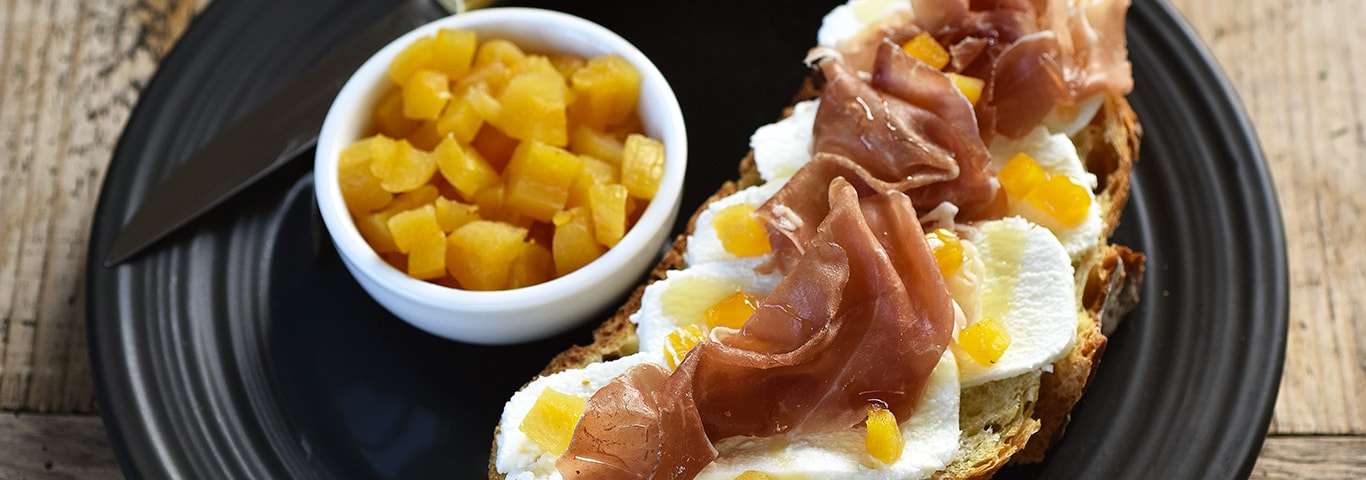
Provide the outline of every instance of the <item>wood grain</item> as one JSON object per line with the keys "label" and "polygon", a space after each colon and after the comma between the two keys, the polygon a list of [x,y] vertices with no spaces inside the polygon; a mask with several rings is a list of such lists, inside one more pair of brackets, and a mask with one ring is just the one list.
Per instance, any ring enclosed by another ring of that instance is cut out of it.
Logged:
{"label": "wood grain", "polygon": [[1366,389],[1366,291],[1366,238],[1362,221],[1366,199],[1366,67],[1366,23],[1361,22],[1361,2],[1352,0],[1283,2],[1262,0],[1245,2],[1184,0],[1173,2],[1210,47],[1240,95],[1257,130],[1269,162],[1285,221],[1291,283],[1291,308],[1286,363],[1271,433],[1302,434],[1366,434],[1366,403],[1360,396]]}
{"label": "wood grain", "polygon": [[202,6],[201,2],[168,0],[99,2],[3,0],[3,33],[0,37],[0,126],[0,189],[5,199],[0,205],[3,228],[0,232],[0,409],[85,413],[95,408],[83,323],[84,274],[90,219],[114,144],[143,86],[193,16]]}
{"label": "wood grain", "polygon": [[[112,478],[119,474],[97,416],[66,414],[95,411],[85,340],[83,276],[90,219],[114,144],[155,67],[208,0],[0,0],[0,410],[62,414],[0,413],[0,478]],[[1366,403],[1358,397],[1366,388],[1366,281],[1366,236],[1362,219],[1366,197],[1366,61],[1366,29],[1360,0],[1170,0],[1207,45],[1243,100],[1266,153],[1285,220],[1291,278],[1290,328],[1284,376],[1269,437],[1254,469],[1253,478],[1366,478]]]}

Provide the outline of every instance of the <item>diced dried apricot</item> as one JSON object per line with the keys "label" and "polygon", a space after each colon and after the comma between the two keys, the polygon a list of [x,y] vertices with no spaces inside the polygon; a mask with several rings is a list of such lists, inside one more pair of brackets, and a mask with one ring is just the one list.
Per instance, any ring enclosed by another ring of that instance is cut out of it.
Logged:
{"label": "diced dried apricot", "polygon": [[739,257],[746,257],[762,255],[771,252],[771,246],[765,229],[754,215],[755,209],[751,204],[739,203],[723,209],[716,213],[711,222],[713,228],[726,251]]}
{"label": "diced dried apricot", "polygon": [[472,108],[484,121],[495,124],[502,119],[503,105],[490,93],[488,88],[483,84],[478,84],[465,91],[465,97],[470,104]]}
{"label": "diced dried apricot", "polygon": [[612,54],[591,58],[583,67],[576,70],[570,80],[570,84],[575,94],[575,102],[571,108],[573,117],[580,123],[602,130],[609,126],[618,124],[627,119],[636,108],[641,86],[641,76],[629,62],[619,55]]}
{"label": "diced dried apricot", "polygon": [[439,192],[438,188],[432,185],[424,185],[416,189],[395,196],[393,201],[384,210],[392,214],[421,207],[421,206],[433,203],[439,196]]}
{"label": "diced dried apricot", "polygon": [[513,42],[503,39],[492,39],[485,42],[478,47],[474,62],[475,67],[492,63],[499,63],[511,69],[517,69],[526,57],[525,52]]}
{"label": "diced dried apricot", "polygon": [[481,153],[488,163],[500,172],[504,170],[513,152],[520,142],[516,139],[509,137],[492,125],[484,124],[470,144]]}
{"label": "diced dried apricot", "polygon": [[950,54],[946,49],[927,32],[922,32],[903,44],[903,49],[912,56],[928,64],[936,69],[942,70],[950,61]]}
{"label": "diced dried apricot", "polygon": [[341,192],[348,209],[355,215],[366,213],[383,208],[393,199],[393,194],[381,187],[380,182],[370,171],[370,138],[355,143],[342,150],[338,173]]}
{"label": "diced dried apricot", "polygon": [[1022,198],[1047,179],[1047,174],[1032,157],[1024,153],[1020,153],[1011,158],[997,175],[1002,187],[1012,198]]}
{"label": "diced dried apricot", "polygon": [[597,242],[609,248],[615,246],[623,237],[627,227],[627,210],[628,194],[624,186],[614,183],[601,183],[591,187],[589,191],[589,204],[592,214],[595,238]]}
{"label": "diced dried apricot", "polygon": [[865,449],[872,457],[885,464],[892,464],[899,460],[904,448],[904,441],[897,420],[892,412],[880,406],[874,406],[869,409],[866,423]]}
{"label": "diced dried apricot", "polygon": [[590,215],[585,207],[575,207],[558,213],[551,219],[556,227],[551,245],[557,276],[563,276],[584,266],[602,255],[605,249],[596,241]]}
{"label": "diced dried apricot", "polygon": [[964,250],[960,239],[956,233],[949,229],[939,228],[927,234],[927,240],[930,246],[942,276],[946,278],[956,273],[964,261]]}
{"label": "diced dried apricot", "polygon": [[411,119],[420,120],[437,120],[451,97],[448,87],[449,83],[448,77],[443,73],[434,70],[424,69],[419,69],[408,76],[402,85],[404,104],[404,116]]}
{"label": "diced dried apricot", "polygon": [[438,145],[432,155],[436,160],[436,164],[443,178],[453,186],[465,200],[471,200],[476,192],[489,186],[499,183],[501,179],[497,172],[481,158],[476,150],[463,148],[452,138],[447,137]]}
{"label": "diced dried apricot", "polygon": [[759,304],[759,299],[743,291],[736,291],[711,307],[706,312],[707,321],[710,328],[714,328],[719,326],[737,329],[741,328],[757,309]]}
{"label": "diced dried apricot", "polygon": [[368,214],[360,215],[354,217],[357,228],[364,239],[377,253],[382,254],[399,251],[388,228],[387,223],[393,213],[386,210]]}
{"label": "diced dried apricot", "polygon": [[460,29],[441,29],[435,36],[432,45],[432,57],[431,64],[433,69],[440,71],[452,79],[459,78],[466,75],[470,69],[477,46],[477,35],[475,31]]}
{"label": "diced dried apricot", "polygon": [[676,369],[690,351],[705,338],[705,333],[698,325],[692,324],[677,329],[667,334],[664,354],[670,370]]}
{"label": "diced dried apricot", "polygon": [[407,258],[406,271],[408,275],[418,279],[429,280],[440,278],[447,275],[446,261],[447,245],[445,233],[437,233],[433,235],[426,235],[420,238],[412,246]]}
{"label": "diced dried apricot", "polygon": [[514,152],[504,172],[507,187],[505,199],[506,206],[536,220],[549,221],[556,212],[564,208],[568,198],[570,187],[582,169],[583,162],[579,156],[560,148],[537,141],[523,141]]}
{"label": "diced dried apricot", "polygon": [[1091,199],[1086,187],[1075,182],[1071,177],[1064,175],[1052,175],[1045,182],[1026,195],[1025,200],[1037,209],[1041,210],[1060,222],[1065,226],[1074,226],[1084,221],[1091,205]]}
{"label": "diced dried apricot", "polygon": [[536,70],[526,71],[511,77],[497,98],[503,109],[497,119],[490,121],[509,136],[521,140],[535,140],[559,147],[568,146],[566,107],[566,89],[563,78],[550,66],[550,71]]}
{"label": "diced dried apricot", "polygon": [[659,187],[663,174],[665,159],[665,152],[663,143],[652,138],[639,134],[631,134],[625,140],[621,170],[621,182],[634,197],[646,200],[652,199]]}
{"label": "diced dried apricot", "polygon": [[453,92],[463,92],[479,87],[487,92],[500,92],[507,80],[512,75],[512,70],[502,63],[495,62],[486,64],[473,66],[467,75],[455,82]]}
{"label": "diced dried apricot", "polygon": [[434,38],[429,36],[417,39],[411,44],[404,48],[391,62],[388,68],[388,74],[392,81],[401,85],[407,80],[408,76],[422,68],[428,68],[432,65]]}
{"label": "diced dried apricot", "polygon": [[447,239],[447,268],[451,275],[465,288],[473,290],[488,290],[503,289],[507,283],[510,265],[523,250],[527,229],[496,221],[478,220],[464,225],[452,232]]}
{"label": "diced dried apricot", "polygon": [[468,145],[474,138],[484,123],[483,119],[478,113],[465,95],[459,95],[449,101],[441,116],[436,123],[436,133],[442,136],[450,135],[463,145]]}
{"label": "diced dried apricot", "polygon": [[578,125],[570,137],[570,150],[581,155],[590,156],[607,162],[614,166],[621,165],[624,143],[611,134],[597,130],[587,125]]}
{"label": "diced dried apricot", "polygon": [[586,65],[586,60],[579,56],[571,54],[555,53],[551,53],[546,55],[551,63],[561,74],[565,78],[571,78],[574,72]]}
{"label": "diced dried apricot", "polygon": [[987,366],[993,365],[999,360],[1011,343],[1011,337],[1009,333],[1001,323],[991,318],[983,318],[960,331],[958,335],[958,343],[961,349],[980,365]]}
{"label": "diced dried apricot", "polygon": [[441,227],[437,221],[434,206],[429,204],[410,210],[395,213],[387,222],[391,234],[400,253],[409,253],[414,245],[425,240],[435,234],[443,233]]}
{"label": "diced dried apricot", "polygon": [[462,226],[473,221],[481,219],[476,206],[449,199],[444,197],[438,197],[434,202],[436,218],[443,232],[449,233]]}
{"label": "diced dried apricot", "polygon": [[421,122],[407,118],[403,114],[403,94],[401,90],[395,89],[385,94],[376,105],[371,117],[375,130],[379,133],[392,138],[405,138],[418,128]]}
{"label": "diced dried apricot", "polygon": [[381,181],[381,185],[385,190],[396,193],[400,193],[414,190],[427,184],[437,169],[436,161],[430,153],[413,147],[407,140],[399,140],[396,148],[391,155],[384,157],[373,157],[371,163],[371,173]]}
{"label": "diced dried apricot", "polygon": [[950,72],[946,74],[951,80],[957,89],[966,97],[970,104],[975,105],[979,100],[984,87],[985,82],[981,79]]}
{"label": "diced dried apricot", "polygon": [[522,251],[513,261],[509,269],[509,274],[507,288],[518,288],[542,283],[553,278],[555,273],[552,255],[549,249],[538,242],[526,242]]}
{"label": "diced dried apricot", "polygon": [[587,401],[583,398],[563,393],[546,387],[544,388],[518,428],[534,443],[553,455],[559,455],[566,450],[573,436],[573,432],[584,412]]}
{"label": "diced dried apricot", "polygon": [[596,185],[604,183],[619,183],[619,175],[616,167],[593,157],[580,155],[583,167],[571,186],[569,196],[566,202],[566,206],[571,207],[575,206],[588,205],[589,197],[588,198],[589,189]]}

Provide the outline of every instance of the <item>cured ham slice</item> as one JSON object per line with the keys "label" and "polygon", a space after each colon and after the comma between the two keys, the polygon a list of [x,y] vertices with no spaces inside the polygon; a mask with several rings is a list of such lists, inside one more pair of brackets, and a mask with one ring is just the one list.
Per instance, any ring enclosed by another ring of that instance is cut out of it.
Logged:
{"label": "cured ham slice", "polygon": [[766,436],[790,433],[817,433],[857,427],[871,405],[887,408],[899,418],[909,417],[932,371],[951,339],[953,306],[907,195],[890,190],[860,198],[858,189],[840,177],[828,184],[828,211],[794,268],[740,330],[718,330],[717,341],[700,342],[667,379],[659,366],[637,366],[592,397],[567,449],[556,465],[565,478],[690,478],[715,457],[710,442],[734,436]]}

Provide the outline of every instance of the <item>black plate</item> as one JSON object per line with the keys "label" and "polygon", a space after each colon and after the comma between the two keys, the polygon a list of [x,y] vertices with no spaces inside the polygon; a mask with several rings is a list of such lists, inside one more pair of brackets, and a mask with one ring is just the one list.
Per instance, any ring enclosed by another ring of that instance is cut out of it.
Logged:
{"label": "black plate", "polygon": [[[561,348],[587,340],[586,328],[538,344],[500,348],[466,346],[428,336],[389,316],[365,295],[343,269],[315,220],[308,160],[281,172],[129,263],[110,270],[100,265],[115,235],[149,187],[198,144],[336,43],[394,6],[393,1],[216,1],[199,17],[165,61],[131,117],[111,163],[94,221],[88,275],[89,348],[103,418],[122,468],[131,477],[238,478],[477,478],[485,472],[492,432],[504,400]],[[1137,87],[1131,98],[1147,131],[1118,240],[1150,255],[1142,302],[1113,336],[1094,384],[1077,409],[1069,433],[1040,466],[1004,470],[1004,476],[1055,478],[1235,478],[1249,474],[1268,425],[1282,368],[1288,303],[1283,230],[1274,193],[1253,132],[1226,81],[1184,23],[1164,3],[1138,0],[1130,12],[1129,35]],[[624,35],[653,57],[677,89],[692,136],[685,211],[691,211],[733,171],[754,128],[776,117],[807,71],[800,63],[824,12],[837,2],[654,2],[582,0],[544,3],[600,22]]]}

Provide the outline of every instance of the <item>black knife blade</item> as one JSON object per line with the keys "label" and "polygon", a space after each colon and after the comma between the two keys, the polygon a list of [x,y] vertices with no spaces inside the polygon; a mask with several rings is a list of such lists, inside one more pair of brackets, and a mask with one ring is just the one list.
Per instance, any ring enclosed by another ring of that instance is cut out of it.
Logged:
{"label": "black knife blade", "polygon": [[104,262],[106,267],[112,267],[132,257],[287,164],[298,159],[315,145],[321,125],[331,103],[351,73],[387,43],[422,24],[486,1],[462,2],[455,0],[407,1],[346,42],[339,45],[307,70],[292,79],[269,98],[218,133],[177,166],[148,193],[119,233]]}

